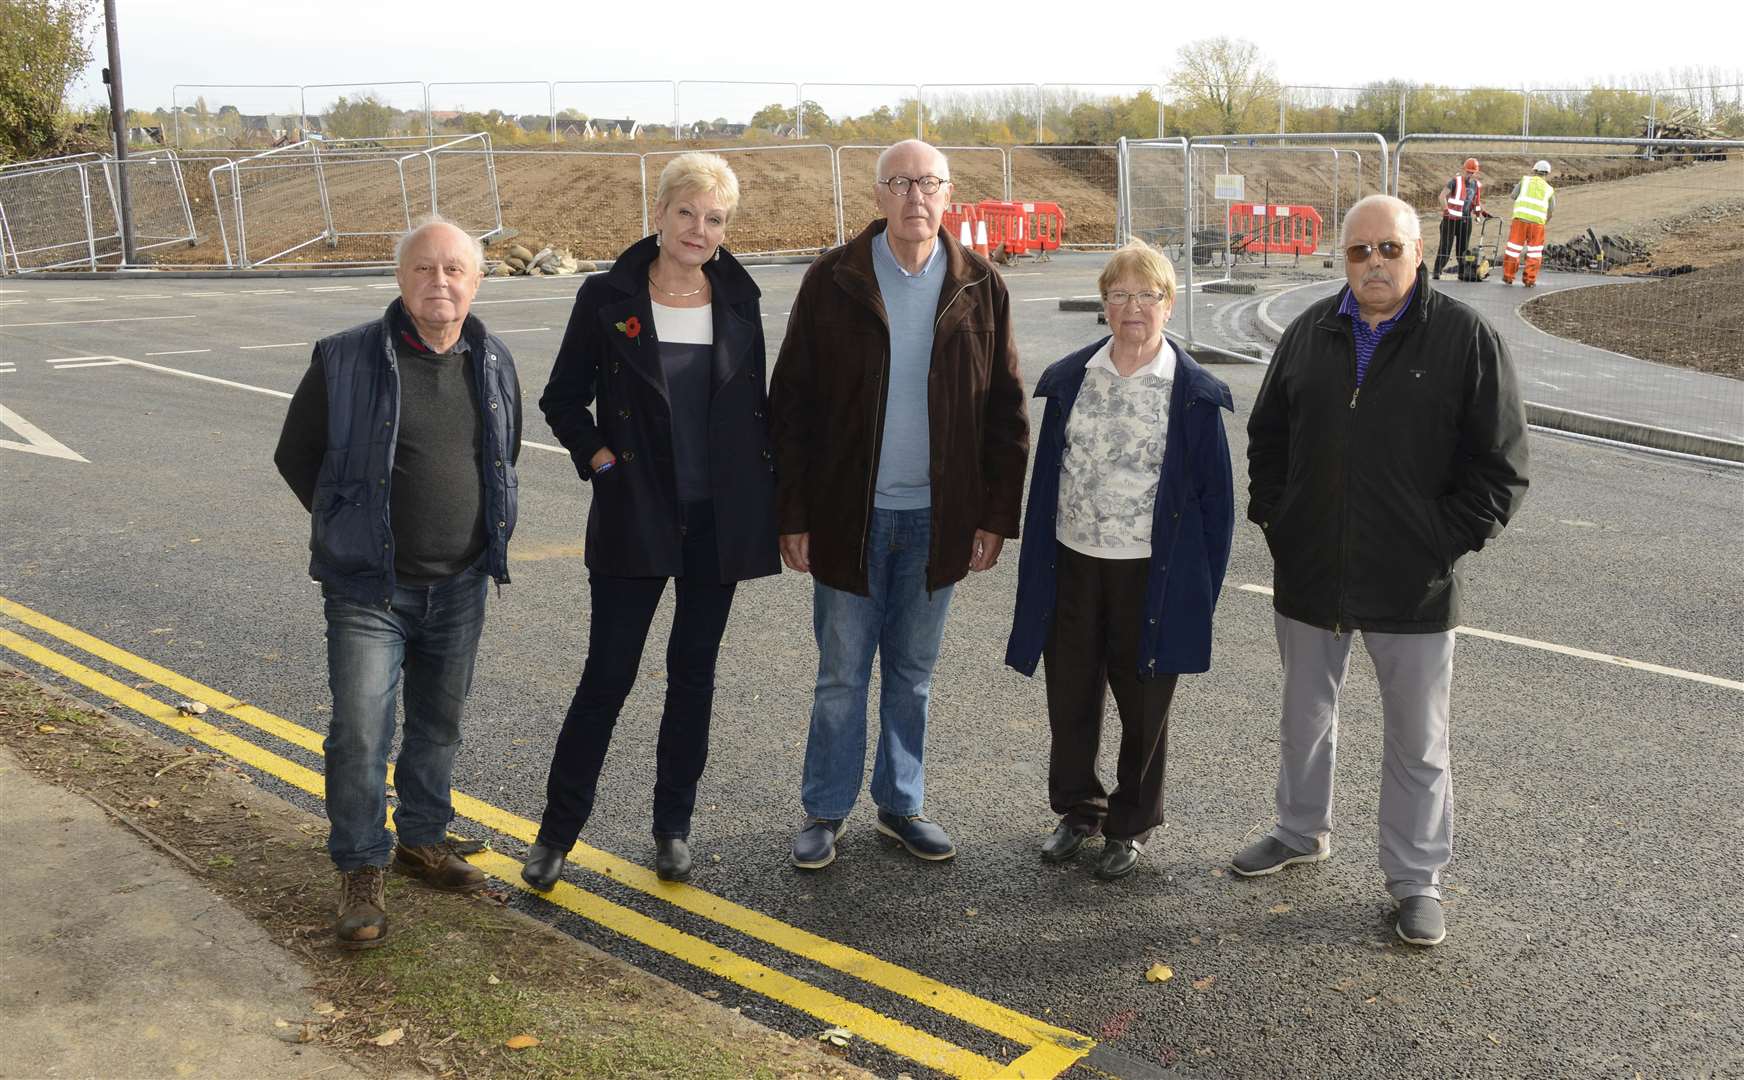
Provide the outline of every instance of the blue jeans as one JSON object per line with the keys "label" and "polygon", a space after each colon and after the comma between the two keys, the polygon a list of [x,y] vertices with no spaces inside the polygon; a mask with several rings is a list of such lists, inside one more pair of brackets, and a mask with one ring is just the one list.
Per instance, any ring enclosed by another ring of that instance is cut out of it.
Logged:
{"label": "blue jeans", "polygon": [[405,731],[394,774],[399,801],[393,819],[402,844],[419,847],[442,841],[453,815],[450,791],[453,761],[461,742],[461,710],[471,685],[490,579],[480,571],[470,570],[428,587],[396,586],[389,608],[360,604],[323,589],[333,712],[324,745],[327,811],[330,823],[328,850],[339,871],[348,872],[364,866],[387,866],[395,841],[386,827],[386,766],[395,731],[396,691],[404,673]]}
{"label": "blue jeans", "polygon": [[814,584],[814,631],[819,651],[819,665],[804,771],[802,800],[807,815],[831,820],[846,818],[856,802],[864,775],[869,683],[875,651],[881,660],[880,732],[870,791],[877,807],[904,816],[919,814],[924,802],[924,746],[931,678],[938,656],[952,591],[951,586],[928,594],[926,586],[931,510],[874,510],[868,543],[869,597]]}

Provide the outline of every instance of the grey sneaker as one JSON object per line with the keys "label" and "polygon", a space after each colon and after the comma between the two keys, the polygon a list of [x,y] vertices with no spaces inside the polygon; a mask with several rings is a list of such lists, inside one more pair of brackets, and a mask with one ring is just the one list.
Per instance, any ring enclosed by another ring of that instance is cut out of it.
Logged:
{"label": "grey sneaker", "polygon": [[1446,931],[1441,901],[1434,896],[1420,895],[1406,898],[1399,903],[1395,930],[1400,938],[1410,944],[1427,947],[1437,945],[1445,939]]}
{"label": "grey sneaker", "polygon": [[1231,861],[1232,868],[1239,876],[1252,877],[1271,875],[1291,864],[1325,861],[1331,854],[1330,845],[1316,852],[1307,853],[1299,852],[1268,835],[1240,851]]}

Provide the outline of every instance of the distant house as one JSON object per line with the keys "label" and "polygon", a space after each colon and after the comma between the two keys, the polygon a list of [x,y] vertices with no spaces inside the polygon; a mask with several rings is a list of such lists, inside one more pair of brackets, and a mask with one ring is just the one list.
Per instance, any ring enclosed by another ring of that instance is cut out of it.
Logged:
{"label": "distant house", "polygon": [[458,121],[463,114],[457,110],[432,110],[430,114],[431,122],[437,126],[452,124]]}
{"label": "distant house", "polygon": [[709,121],[697,121],[684,126],[684,136],[691,139],[705,139],[740,138],[750,129],[750,125],[738,123],[717,123]]}
{"label": "distant house", "polygon": [[782,139],[793,139],[798,138],[798,130],[796,124],[778,124],[768,126],[765,130],[776,137]]}
{"label": "distant house", "polygon": [[639,122],[629,119],[592,118],[587,123],[585,137],[592,139],[633,140],[639,138],[642,132]]}
{"label": "distant house", "polygon": [[275,139],[286,137],[296,132],[303,126],[302,118],[294,115],[276,114],[240,114],[239,119],[244,135],[260,135]]}
{"label": "distant house", "polygon": [[666,140],[672,138],[672,129],[669,125],[657,124],[648,124],[642,126],[640,130],[641,135],[645,138]]}
{"label": "distant house", "polygon": [[163,125],[154,125],[152,126],[132,126],[127,129],[127,139],[130,144],[139,143],[139,144],[150,143],[158,145],[164,145],[165,141]]}

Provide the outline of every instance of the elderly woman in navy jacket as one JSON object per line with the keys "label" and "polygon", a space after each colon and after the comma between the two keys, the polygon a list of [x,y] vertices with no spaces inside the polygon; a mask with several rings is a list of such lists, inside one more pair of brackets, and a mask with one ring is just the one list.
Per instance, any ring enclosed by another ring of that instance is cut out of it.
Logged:
{"label": "elderly woman in navy jacket", "polygon": [[[1023,531],[1017,603],[1005,662],[1028,676],[1044,656],[1050,732],[1049,798],[1061,821],[1040,852],[1047,862],[1067,862],[1099,831],[1106,839],[1095,873],[1110,881],[1134,871],[1144,844],[1163,819],[1163,786],[1169,710],[1178,675],[1209,669],[1212,615],[1226,568],[1234,525],[1231,461],[1221,410],[1234,410],[1230,389],[1163,336],[1177,290],[1172,266],[1157,250],[1135,240],[1112,256],[1098,280],[1112,335],[1055,363],[1044,372],[1034,394],[1046,400]],[[1115,790],[1108,793],[1095,771],[1107,690],[1112,690],[1122,726]]]}
{"label": "elderly woman in navy jacket", "polygon": [[591,812],[608,741],[636,675],[652,619],[668,578],[675,580],[676,606],[666,657],[667,685],[657,747],[653,805],[656,873],[665,880],[685,880],[692,870],[688,839],[698,783],[706,760],[717,656],[737,581],[778,573],[773,467],[766,420],[765,349],[757,285],[721,244],[739,197],[738,181],[723,158],[694,152],[675,157],[660,176],[653,219],[655,233],[625,250],[606,273],[588,278],[578,296],[540,408],[583,479],[594,484],[584,544],[591,604],[587,658],[555,748],[540,829],[522,876],[537,889],[551,889]]}

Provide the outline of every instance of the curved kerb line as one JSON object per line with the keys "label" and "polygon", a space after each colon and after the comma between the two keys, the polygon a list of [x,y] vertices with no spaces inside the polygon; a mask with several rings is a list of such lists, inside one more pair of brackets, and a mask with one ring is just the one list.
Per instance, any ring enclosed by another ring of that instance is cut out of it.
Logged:
{"label": "curved kerb line", "polygon": [[[1086,1036],[1039,1021],[872,955],[787,924],[692,886],[660,881],[650,870],[603,851],[579,843],[568,858],[575,864],[737,932],[911,1000],[1031,1049],[1009,1066],[1013,1076],[1054,1076],[1089,1052],[1096,1043]],[[0,612],[24,624],[318,756],[322,754],[322,737],[313,731],[245,703],[1,596]],[[11,632],[0,630],[0,643],[54,670],[75,666],[106,685],[102,688],[73,675],[68,676],[144,715],[206,742],[191,727],[223,736],[227,752],[320,798],[325,788],[321,775],[178,712]],[[453,796],[456,813],[530,844],[538,831],[533,822],[457,791]],[[989,1076],[1005,1067],[978,1057],[976,1068],[952,1075]],[[763,995],[775,984],[762,977],[755,986],[704,966]],[[243,753],[287,767],[285,773],[256,763]],[[856,1022],[842,1022],[873,1041],[881,1041]],[[901,1048],[891,1048],[917,1061],[926,1058]],[[518,866],[505,880],[519,887]],[[906,1029],[925,1039],[934,1038],[914,1029]],[[793,1007],[822,1016],[801,1004]],[[714,954],[731,955],[709,945]],[[735,963],[753,963],[734,956]]]}

